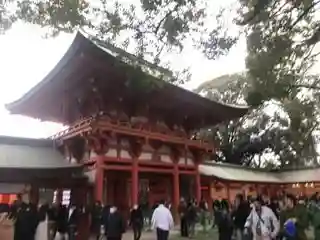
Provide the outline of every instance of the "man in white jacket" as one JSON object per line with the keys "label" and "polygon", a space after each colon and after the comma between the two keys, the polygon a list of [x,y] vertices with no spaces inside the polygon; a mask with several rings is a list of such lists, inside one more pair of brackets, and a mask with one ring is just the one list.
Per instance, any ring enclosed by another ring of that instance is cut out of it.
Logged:
{"label": "man in white jacket", "polygon": [[157,233],[157,240],[168,240],[169,234],[170,228],[171,230],[174,226],[173,218],[171,213],[169,209],[164,205],[164,201],[161,201],[159,205],[154,211],[152,218],[152,229],[156,229]]}
{"label": "man in white jacket", "polygon": [[249,234],[249,230],[251,232],[253,236],[253,240],[270,240],[275,239],[279,231],[280,226],[278,221],[275,215],[271,209],[266,206],[263,205],[263,201],[261,197],[259,196],[255,199],[254,203],[254,207],[253,207],[251,212],[247,219],[247,220],[245,224],[245,230],[244,235]]}

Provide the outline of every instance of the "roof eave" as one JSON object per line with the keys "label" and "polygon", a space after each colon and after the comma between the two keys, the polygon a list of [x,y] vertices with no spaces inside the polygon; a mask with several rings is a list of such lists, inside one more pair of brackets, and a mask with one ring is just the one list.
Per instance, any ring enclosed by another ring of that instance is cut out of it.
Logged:
{"label": "roof eave", "polygon": [[[51,71],[44,77],[44,79],[37,84],[27,92],[20,98],[10,103],[5,104],[5,108],[12,114],[21,114],[21,109],[20,109],[29,99],[40,91],[42,90],[42,88],[54,79],[61,71],[74,57],[80,48],[83,42],[84,38],[82,34],[78,32],[75,37],[70,46],[66,52]],[[22,114],[29,115],[28,113],[24,113]]]}
{"label": "roof eave", "polygon": [[[99,48],[93,41],[90,37],[86,36],[81,32],[78,32],[76,36],[71,45],[60,61],[57,64],[41,82],[40,82],[23,96],[19,99],[11,103],[5,105],[6,109],[13,114],[23,114],[28,116],[35,117],[35,115],[27,109],[25,109],[25,104],[28,104],[28,101],[44,88],[47,84],[56,78],[61,71],[73,58],[79,50],[83,51],[94,46],[94,47]],[[169,83],[163,82],[172,88],[177,93],[182,92],[184,96],[189,97],[195,101],[199,101],[199,104],[203,105],[203,108],[208,109],[208,111],[217,112],[217,109],[223,109],[218,112],[226,112],[220,117],[216,118],[212,124],[215,124],[241,117],[247,113],[250,107],[237,106],[229,105],[207,99],[195,93],[178,87]],[[52,119],[48,117],[38,116],[41,120],[52,121]],[[211,125],[209,122],[204,125]]]}

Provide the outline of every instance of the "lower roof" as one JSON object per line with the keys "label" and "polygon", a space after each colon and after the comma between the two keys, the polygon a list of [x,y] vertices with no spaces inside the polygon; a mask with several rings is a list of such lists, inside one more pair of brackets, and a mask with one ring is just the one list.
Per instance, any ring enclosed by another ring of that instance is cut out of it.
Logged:
{"label": "lower roof", "polygon": [[277,184],[296,183],[316,182],[320,182],[320,168],[313,168],[293,170],[289,170],[273,172],[257,169],[234,165],[229,164],[213,163],[207,163],[200,165],[199,169],[201,174],[205,176],[211,176],[221,180],[237,182],[256,183],[273,183]]}
{"label": "lower roof", "polygon": [[72,175],[82,171],[82,165],[78,164],[70,163],[65,159],[61,153],[57,151],[51,140],[41,139],[17,138],[14,137],[0,136],[0,182],[7,181],[22,181],[26,179],[61,177],[71,177]]}
{"label": "lower roof", "polygon": [[[69,178],[73,176],[79,176],[83,174],[83,165],[68,162],[61,153],[57,151],[52,140],[46,139],[40,139],[20,138],[4,136],[0,136],[0,182],[19,182],[33,179],[57,178]],[[283,184],[287,183],[320,182],[320,168],[314,168],[295,170],[290,170],[274,172],[228,164],[214,163],[211,162],[200,165],[200,173],[205,176],[211,176],[226,181],[254,183],[268,183]]]}

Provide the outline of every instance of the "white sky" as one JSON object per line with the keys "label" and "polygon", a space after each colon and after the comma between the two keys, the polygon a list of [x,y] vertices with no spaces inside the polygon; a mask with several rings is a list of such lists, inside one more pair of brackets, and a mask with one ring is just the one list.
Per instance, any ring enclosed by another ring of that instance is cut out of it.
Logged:
{"label": "white sky", "polygon": [[[0,135],[6,135],[37,138],[50,136],[59,130],[61,126],[51,123],[43,122],[33,119],[21,116],[11,115],[5,109],[4,104],[11,102],[19,98],[41,80],[54,66],[58,62],[73,40],[73,35],[62,34],[55,38],[51,39],[44,39],[42,31],[37,27],[20,23],[21,24],[15,24],[13,28],[4,35],[0,35],[0,117],[1,121],[0,130]],[[244,40],[233,48],[229,55],[218,60],[214,61],[208,61],[199,53],[192,49],[192,46],[188,47],[184,55],[174,58],[174,65],[181,66],[191,66],[192,80],[185,85],[186,88],[191,89],[195,88],[202,82],[224,74],[228,74],[244,70],[245,46]]]}

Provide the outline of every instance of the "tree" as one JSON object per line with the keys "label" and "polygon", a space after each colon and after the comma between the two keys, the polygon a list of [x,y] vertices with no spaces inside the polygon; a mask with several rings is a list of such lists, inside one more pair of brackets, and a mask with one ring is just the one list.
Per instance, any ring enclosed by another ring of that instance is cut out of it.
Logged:
{"label": "tree", "polygon": [[[262,154],[271,147],[271,141],[269,140],[264,132],[269,126],[271,124],[272,118],[265,113],[262,108],[250,110],[250,113],[245,116],[238,119],[222,123],[211,128],[202,130],[201,134],[214,140],[218,146],[218,151],[211,157],[219,162],[224,162],[243,165],[253,165],[255,156]],[[236,74],[232,75],[225,75],[204,83],[199,86],[195,91],[200,94],[216,101],[222,102],[226,104],[241,104],[246,103],[244,99],[248,88],[248,83],[245,78],[245,74]],[[218,89],[215,88],[215,82],[220,81],[227,83]]]}
{"label": "tree", "polygon": [[286,156],[281,158],[282,164],[289,163],[296,165],[317,164],[317,153],[314,145],[313,134],[319,127],[319,106],[320,80],[319,76],[311,71],[320,53],[318,47],[320,36],[320,23],[316,13],[320,5],[320,0],[281,1],[269,0],[261,1],[241,0],[240,15],[237,22],[244,28],[247,40],[247,57],[246,62],[247,74],[252,84],[247,99],[250,105],[257,106],[271,99],[275,99],[279,102],[289,121],[288,129],[281,137],[277,135],[277,147],[275,151]]}
{"label": "tree", "polygon": [[[98,1],[80,0],[59,0],[61,1],[49,0],[36,1],[34,0],[15,0],[11,1],[6,1],[2,13],[0,12],[0,26],[3,22],[3,30],[9,29],[11,25],[6,22],[12,23],[19,20],[29,23],[36,24],[49,29],[49,34],[54,36],[61,32],[72,32],[78,28],[82,28],[103,40],[107,42],[130,52],[141,58],[149,60],[156,64],[169,68],[171,67],[163,58],[164,54],[174,52],[178,53],[183,50],[186,42],[193,44],[211,58],[216,58],[226,53],[236,40],[236,36],[232,37],[228,37],[227,30],[222,28],[223,24],[222,11],[216,16],[209,16],[210,11],[207,10],[208,1],[182,0],[134,0],[129,5],[127,1],[104,0]],[[183,80],[187,80],[189,75],[184,73]],[[185,69],[178,72],[188,73]],[[206,24],[209,19],[211,24]],[[178,80],[182,80],[181,76]],[[176,77],[173,81],[177,81]]]}
{"label": "tree", "polygon": [[249,77],[252,79],[253,89],[247,100],[253,105],[257,105],[266,100],[273,99],[277,99],[282,100],[287,98],[294,99],[303,89],[314,90],[320,90],[319,76],[310,73],[310,70],[314,64],[320,52],[315,48],[320,39],[320,23],[316,16],[317,7],[319,7],[320,1],[316,0],[285,1],[271,0],[260,0],[256,1],[250,0],[241,0],[241,9],[238,24],[243,25],[246,31],[247,45],[248,54],[246,61]]}
{"label": "tree", "polygon": [[[312,165],[317,164],[316,152],[312,134],[315,123],[312,116],[313,108],[312,102],[304,102],[297,99],[283,104],[279,102],[266,102],[262,105],[252,110],[245,116],[236,120],[225,122],[216,126],[201,131],[201,136],[213,139],[218,145],[218,151],[211,157],[217,161],[259,167],[276,168],[295,167],[307,164]],[[245,103],[245,98],[250,88],[250,83],[246,77],[246,74],[235,74],[233,75],[225,75],[204,83],[199,86],[195,91],[200,94],[214,100],[228,104],[241,104]],[[217,81],[227,82],[218,89],[215,86]],[[271,156],[271,161],[269,161],[267,156]]]}
{"label": "tree", "polygon": [[[49,0],[36,1],[32,0],[2,0],[4,6],[0,10],[0,24],[4,30],[9,28],[14,21],[20,20],[49,28],[54,36],[62,31],[71,32],[80,27],[89,30],[101,38],[130,51],[157,64],[167,65],[163,60],[164,53],[182,51],[185,45],[193,44],[210,59],[215,59],[221,55],[226,54],[237,41],[238,34],[231,35],[225,24],[227,11],[219,11],[212,15],[211,1],[207,0],[198,1],[192,0],[136,0],[131,5],[124,1],[106,0],[96,1],[80,0],[63,0],[59,1]],[[315,13],[320,5],[320,0],[236,0],[239,4],[238,14],[233,16],[248,44],[248,56],[246,62],[249,76],[252,80],[252,90],[248,97],[248,104],[258,105],[271,99],[282,99],[289,98],[294,99],[296,94],[305,89],[320,90],[319,77],[309,72],[319,54],[316,50],[316,46],[320,39],[320,23]]]}

